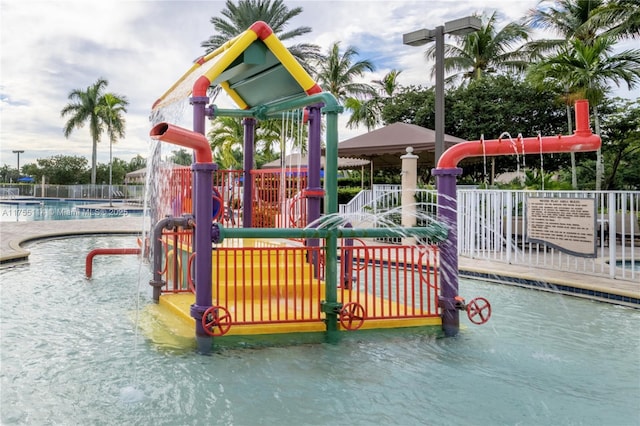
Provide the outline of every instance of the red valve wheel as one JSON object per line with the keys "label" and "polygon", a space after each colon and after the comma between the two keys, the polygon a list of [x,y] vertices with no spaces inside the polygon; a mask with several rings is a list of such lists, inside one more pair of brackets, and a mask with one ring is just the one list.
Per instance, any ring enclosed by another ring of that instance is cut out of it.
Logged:
{"label": "red valve wheel", "polygon": [[339,317],[341,325],[348,330],[357,330],[363,325],[365,318],[366,313],[364,307],[360,304],[356,302],[350,302],[343,306],[339,313]]}
{"label": "red valve wheel", "polygon": [[472,299],[466,306],[467,313],[469,320],[475,324],[480,325],[486,323],[489,319],[491,315],[491,306],[488,300],[482,297]]}
{"label": "red valve wheel", "polygon": [[212,336],[221,336],[227,333],[231,327],[232,319],[230,314],[227,309],[221,306],[210,306],[204,313],[201,320],[204,329],[206,333]]}

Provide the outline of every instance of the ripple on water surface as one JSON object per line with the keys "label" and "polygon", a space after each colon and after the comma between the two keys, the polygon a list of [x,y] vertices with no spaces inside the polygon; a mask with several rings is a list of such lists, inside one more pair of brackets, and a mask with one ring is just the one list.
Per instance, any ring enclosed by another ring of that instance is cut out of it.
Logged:
{"label": "ripple on water surface", "polygon": [[2,286],[0,315],[2,339],[1,410],[2,424],[193,425],[231,424],[238,425],[274,424],[291,425],[350,423],[356,425],[385,424],[404,425],[511,424],[534,425],[547,424],[640,425],[640,362],[640,311],[508,286],[468,281],[461,283],[461,292],[467,299],[484,295],[493,305],[492,319],[484,326],[473,326],[463,317],[460,336],[446,339],[429,330],[393,330],[344,333],[339,343],[260,344],[248,339],[220,347],[209,356],[196,355],[191,348],[157,347],[135,330],[136,306],[150,304],[149,265],[140,265],[135,256],[96,257],[93,280],[84,279],[84,256],[95,247],[133,247],[134,237],[95,237],[42,241],[28,247],[33,252],[28,264],[0,269]]}

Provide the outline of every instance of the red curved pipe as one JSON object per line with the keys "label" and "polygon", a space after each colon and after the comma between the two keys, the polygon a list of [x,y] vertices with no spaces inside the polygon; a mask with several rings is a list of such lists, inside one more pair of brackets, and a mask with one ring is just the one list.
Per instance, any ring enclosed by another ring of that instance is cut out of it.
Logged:
{"label": "red curved pipe", "polygon": [[515,146],[508,140],[499,139],[491,140],[462,142],[451,147],[444,152],[437,164],[437,169],[450,168],[455,168],[461,160],[471,157],[524,154],[583,152],[595,151],[601,147],[601,138],[590,131],[589,124],[589,106],[587,100],[577,100],[575,106],[576,130],[572,136],[557,136],[518,138],[515,142]]}
{"label": "red curved pipe", "polygon": [[198,163],[212,163],[213,161],[211,150],[209,143],[205,136],[199,133],[170,124],[165,122],[161,122],[153,127],[150,132],[150,136],[154,139],[174,144],[193,149],[195,152],[195,161]]}
{"label": "red curved pipe", "polygon": [[250,30],[257,34],[257,35],[260,40],[263,40],[270,36],[273,32],[271,28],[266,22],[262,21],[258,21],[251,25]]}
{"label": "red curved pipe", "polygon": [[204,75],[201,75],[196,81],[193,86],[192,91],[192,97],[207,97],[207,92],[211,84],[210,80]]}
{"label": "red curved pipe", "polygon": [[92,264],[93,258],[97,255],[117,255],[136,254],[140,254],[141,250],[138,248],[98,248],[100,249],[95,249],[89,252],[86,258],[85,265],[85,273],[87,278],[91,278],[92,274]]}

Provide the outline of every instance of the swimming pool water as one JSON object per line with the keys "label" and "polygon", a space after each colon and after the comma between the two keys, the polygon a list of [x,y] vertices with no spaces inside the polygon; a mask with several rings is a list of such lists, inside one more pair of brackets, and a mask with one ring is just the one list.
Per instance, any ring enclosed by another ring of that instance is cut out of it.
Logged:
{"label": "swimming pool water", "polygon": [[474,326],[462,317],[463,328],[458,338],[441,338],[437,332],[412,329],[342,333],[339,343],[301,343],[294,345],[239,344],[221,347],[208,356],[197,355],[191,348],[154,345],[135,329],[137,306],[151,303],[148,266],[133,256],[107,256],[94,258],[93,280],[84,279],[84,256],[95,247],[135,247],[134,237],[92,237],[41,241],[30,245],[30,263],[1,269],[1,421],[2,425],[79,424],[114,425],[273,425],[426,425],[635,425],[640,423],[640,310],[508,286],[463,280],[460,293],[468,299],[481,295],[492,301],[493,315],[485,326]]}
{"label": "swimming pool water", "polygon": [[632,269],[638,271],[640,271],[640,260],[633,260],[635,261],[629,260],[625,260],[623,261],[618,261],[616,262],[616,266],[621,267],[628,269]]}

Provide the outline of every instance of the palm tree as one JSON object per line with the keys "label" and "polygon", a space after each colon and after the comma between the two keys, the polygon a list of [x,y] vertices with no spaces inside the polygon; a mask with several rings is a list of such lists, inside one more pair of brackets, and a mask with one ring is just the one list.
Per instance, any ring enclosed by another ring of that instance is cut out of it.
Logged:
{"label": "palm tree", "polygon": [[125,121],[122,114],[127,112],[126,108],[129,103],[126,97],[111,93],[106,93],[100,99],[97,107],[99,116],[106,127],[106,131],[109,138],[112,143],[116,143],[119,138],[123,138],[125,135]]}
{"label": "palm tree", "polygon": [[233,117],[217,117],[213,122],[213,126],[209,132],[208,137],[215,160],[220,169],[242,169],[242,164],[238,160],[234,152],[239,151],[243,148],[244,130],[241,119]]}
{"label": "palm tree", "polygon": [[69,93],[68,98],[71,102],[64,107],[61,112],[61,117],[69,117],[63,129],[64,135],[68,138],[75,129],[82,128],[88,121],[90,134],[92,139],[92,161],[91,184],[95,186],[96,180],[97,146],[105,125],[111,141],[115,137],[124,136],[124,121],[119,113],[126,111],[127,100],[123,97],[109,94],[105,95],[104,91],[109,82],[103,78],[99,78],[95,83],[89,86],[85,90],[75,89]]}
{"label": "palm tree", "polygon": [[[584,94],[594,107],[596,133],[599,133],[599,119],[597,115],[597,102],[602,101],[602,96],[595,95],[598,89],[581,79],[577,82],[572,75],[559,75],[557,69],[563,69],[556,62],[565,62],[572,53],[567,54],[573,47],[578,46],[583,52],[575,52],[575,56],[581,56],[587,61],[582,63],[588,68],[597,67],[595,63],[586,64],[597,59],[592,56],[595,52],[608,55],[612,44],[609,35],[623,35],[638,30],[638,16],[637,5],[633,5],[626,0],[614,0],[607,2],[603,0],[562,0],[556,1],[542,0],[537,8],[529,11],[525,22],[533,28],[554,30],[563,38],[530,42],[530,49],[537,52],[544,52],[557,55],[550,67],[557,70],[553,72],[543,65],[534,67],[528,75],[542,72],[542,80],[554,80],[564,88],[565,97],[574,99]],[[611,78],[617,85],[622,78],[631,88],[636,82],[620,77],[625,72],[615,68],[604,72],[609,76],[593,77],[602,83]],[[602,180],[603,170],[601,150],[597,150],[596,170],[596,189],[600,189]],[[577,182],[575,162],[575,154],[571,152],[572,170],[572,182],[577,190]],[[591,53],[585,50],[590,44],[600,44]],[[608,39],[605,43],[595,41],[596,39]],[[570,122],[570,110],[567,108],[568,122]],[[579,45],[571,45],[574,40],[578,41]],[[624,56],[617,59],[626,62]],[[590,95],[585,94],[586,89],[590,91]],[[617,58],[609,58],[607,62],[614,60]]]}
{"label": "palm tree", "polygon": [[578,39],[585,42],[593,40],[598,33],[598,29],[590,19],[594,12],[604,4],[604,0],[541,0],[536,8],[528,11],[524,21],[525,25],[533,29],[550,30],[555,31],[560,38],[554,39],[545,39],[530,43],[535,50],[542,53],[554,52],[563,47],[568,39]]}
{"label": "palm tree", "polygon": [[[598,112],[598,106],[603,100],[610,87],[608,83],[612,82],[619,86],[624,82],[631,91],[640,81],[640,50],[636,49],[624,51],[616,54],[611,54],[615,42],[612,37],[600,36],[589,42],[585,42],[575,39],[570,42],[565,51],[538,64],[534,65],[531,72],[538,74],[541,81],[545,80],[571,82],[571,92],[582,92],[593,107],[596,134],[600,134],[600,124]],[[601,160],[601,153],[599,149],[596,170],[596,190],[600,190],[602,177]]]}
{"label": "palm tree", "polygon": [[[209,53],[246,30],[257,21],[264,21],[269,25],[279,39],[283,42],[311,32],[312,28],[304,26],[295,28],[291,30],[285,30],[291,20],[302,12],[302,7],[296,7],[292,9],[285,5],[283,0],[239,0],[237,4],[230,0],[226,0],[225,7],[220,13],[222,17],[213,17],[210,21],[218,32],[200,45],[206,49],[206,53]],[[312,71],[311,63],[320,57],[320,47],[312,44],[302,43],[286,47],[308,72]]]}
{"label": "palm tree", "polygon": [[123,138],[125,135],[125,121],[122,114],[127,112],[126,107],[128,103],[127,99],[123,96],[116,95],[112,93],[105,93],[100,99],[97,107],[99,116],[106,127],[107,134],[109,138],[109,201],[111,206],[112,200],[112,187],[113,175],[112,152],[112,145],[117,142],[118,138]]}
{"label": "palm tree", "polygon": [[363,100],[354,97],[350,97],[345,100],[345,107],[350,110],[352,113],[346,125],[350,128],[356,127],[361,124],[365,125],[368,131],[374,129],[381,121],[382,111],[387,102],[393,102],[393,98],[400,86],[397,79],[401,71],[392,68],[381,80],[373,80],[374,86],[374,92],[373,97]]}
{"label": "palm tree", "polygon": [[[524,20],[525,24],[534,29],[551,30],[556,32],[561,38],[536,40],[528,43],[529,49],[537,53],[550,55],[557,54],[566,47],[568,40],[577,39],[589,43],[595,38],[598,28],[590,19],[596,10],[603,5],[604,0],[563,0],[557,1],[541,0],[536,8],[529,10]],[[572,132],[572,122],[571,107],[575,99],[584,98],[584,88],[576,87],[567,76],[556,76],[556,82],[562,89],[560,97],[565,102],[567,115],[568,133]],[[529,70],[529,78],[539,83],[546,80],[547,85],[551,80],[548,74],[544,72],[539,76],[535,76],[541,68],[535,67]],[[576,156],[574,152],[570,153],[571,161],[571,172],[572,186],[574,190],[578,189],[576,162]],[[600,151],[598,151],[598,158],[600,158]]]}
{"label": "palm tree", "polygon": [[640,37],[640,9],[637,0],[611,0],[603,6],[597,9],[590,18],[593,25],[599,28],[607,28],[603,35],[612,36],[618,38],[625,38],[629,37],[633,38]]}
{"label": "palm tree", "polygon": [[[531,54],[527,49],[516,47],[529,39],[529,29],[521,23],[509,23],[500,30],[496,29],[496,22],[498,18],[497,11],[490,16],[482,18],[483,25],[480,30],[460,37],[463,44],[459,47],[454,45],[444,44],[444,68],[446,73],[456,73],[447,78],[447,82],[459,78],[474,80],[482,78],[487,74],[494,73],[499,71],[518,72],[524,71],[530,63]],[[425,53],[427,59],[435,60],[435,45],[431,45]],[[435,73],[435,65],[432,72]]]}
{"label": "palm tree", "polygon": [[349,97],[354,97],[371,95],[375,94],[375,90],[370,84],[355,82],[356,78],[363,77],[366,71],[374,71],[375,67],[371,61],[367,60],[355,60],[359,53],[355,47],[350,46],[346,48],[344,52],[340,53],[340,42],[335,42],[328,48],[328,55],[319,62],[317,66],[317,75],[316,80],[323,90],[329,92],[334,95],[339,102],[343,103]]}

